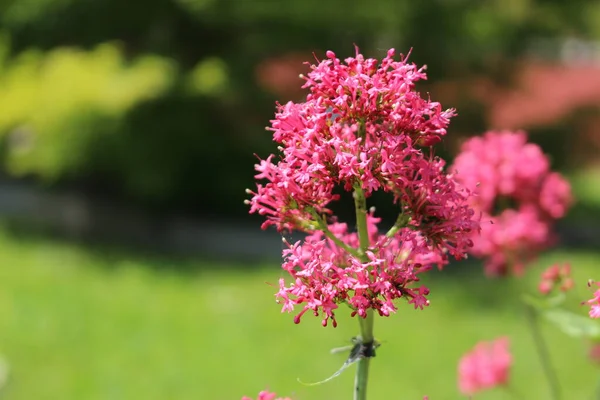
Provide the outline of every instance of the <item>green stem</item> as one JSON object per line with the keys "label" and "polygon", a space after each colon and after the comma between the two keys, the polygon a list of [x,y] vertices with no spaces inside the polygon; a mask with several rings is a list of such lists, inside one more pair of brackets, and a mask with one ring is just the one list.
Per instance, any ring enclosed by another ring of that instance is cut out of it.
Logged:
{"label": "green stem", "polygon": [[327,224],[323,217],[320,216],[317,212],[313,210],[312,213],[313,217],[317,223],[321,231],[339,247],[343,249],[350,254],[356,257],[360,256],[356,249],[349,246],[340,239],[333,234],[329,229]]}
{"label": "green stem", "polygon": [[[354,400],[366,400],[367,396],[367,387],[369,371],[370,361],[372,357],[362,357],[357,363],[357,367],[354,386]],[[370,308],[367,312],[366,318],[359,317],[359,322],[361,333],[361,339],[362,343],[370,344],[374,346],[373,330],[374,314]]]}
{"label": "green stem", "polygon": [[512,387],[507,385],[506,385],[503,387],[505,391],[509,393],[509,394],[512,398],[518,400],[522,400],[526,398],[521,395],[521,394]]}
{"label": "green stem", "polygon": [[541,332],[538,321],[538,317],[534,309],[530,305],[525,305],[526,315],[532,334],[534,343],[550,390],[550,398],[554,400],[560,400],[560,391],[558,383],[558,378],[550,360],[548,347]]}
{"label": "green stem", "polygon": [[600,380],[599,380],[596,386],[595,394],[592,396],[592,400],[600,400]]}
{"label": "green stem", "polygon": [[408,219],[402,212],[400,212],[397,218],[395,223],[389,230],[386,234],[386,238],[391,238],[396,234],[398,230],[406,226]]}
{"label": "green stem", "polygon": [[366,199],[364,193],[360,184],[354,184],[354,191],[353,195],[355,204],[357,230],[359,238],[359,244],[360,246],[359,251],[360,255],[364,257],[369,246],[369,240],[367,226],[367,216]]}
{"label": "green stem", "polygon": [[[368,261],[366,254],[369,246],[369,239],[367,227],[367,213],[366,200],[362,186],[358,183],[354,185],[354,197],[356,213],[356,223],[360,246],[359,251],[359,256],[363,262]],[[357,363],[357,367],[354,388],[354,400],[366,400],[368,378],[370,361],[371,357],[363,357]],[[361,334],[361,341],[369,346],[374,344],[373,326],[374,322],[374,312],[369,308],[365,319],[359,316],[359,322]]]}

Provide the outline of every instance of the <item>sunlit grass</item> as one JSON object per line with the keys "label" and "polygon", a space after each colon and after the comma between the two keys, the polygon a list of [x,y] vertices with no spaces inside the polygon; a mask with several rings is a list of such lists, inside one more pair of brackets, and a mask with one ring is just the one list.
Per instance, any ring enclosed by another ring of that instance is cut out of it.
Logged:
{"label": "sunlit grass", "polygon": [[[17,240],[2,234],[0,240],[0,351],[12,368],[8,384],[2,391],[6,399],[238,399],[243,395],[254,395],[264,387],[300,399],[350,399],[354,368],[329,383],[312,387],[302,386],[296,378],[310,382],[326,378],[342,365],[345,355],[330,355],[329,349],[343,345],[357,333],[357,321],[340,314],[338,328],[321,327],[319,319],[307,314],[300,325],[294,325],[290,314],[281,314],[272,294],[277,290],[264,282],[275,284],[282,273],[276,264],[246,267],[189,261],[181,262],[116,253],[108,255],[74,246],[38,240]],[[370,384],[370,399],[421,399],[426,393],[432,400],[461,399],[456,388],[456,365],[458,358],[478,341],[509,335],[515,359],[513,388],[526,399],[546,399],[548,394],[518,298],[520,290],[534,290],[539,270],[554,261],[571,261],[579,287],[571,298],[573,306],[590,297],[584,282],[600,275],[597,265],[598,253],[556,251],[543,258],[521,281],[485,280],[476,264],[451,266],[452,270],[434,274],[427,282],[432,291],[430,308],[418,312],[405,304],[394,317],[376,320],[376,337],[383,342],[373,363]],[[598,370],[587,361],[584,344],[544,325],[566,399],[590,398]],[[481,399],[510,399],[509,394],[497,389],[476,398]]]}

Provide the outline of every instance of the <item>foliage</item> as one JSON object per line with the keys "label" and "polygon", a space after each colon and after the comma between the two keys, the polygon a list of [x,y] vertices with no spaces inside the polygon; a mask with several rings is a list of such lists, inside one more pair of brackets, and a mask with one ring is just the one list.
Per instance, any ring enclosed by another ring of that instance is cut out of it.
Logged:
{"label": "foliage", "polygon": [[[411,60],[419,64],[428,61],[430,84],[416,88],[423,93],[436,89],[435,83],[444,80],[466,82],[478,73],[502,84],[509,84],[516,60],[533,51],[542,57],[556,57],[561,39],[572,36],[588,39],[600,38],[600,6],[593,2],[528,1],[522,0],[477,2],[439,0],[424,2],[373,0],[366,8],[362,2],[281,1],[151,0],[142,3],[113,0],[9,0],[0,4],[0,21],[11,46],[2,45],[3,62],[0,92],[3,110],[0,127],[6,172],[17,175],[30,174],[56,184],[79,182],[100,192],[137,199],[139,204],[166,207],[182,207],[199,212],[243,214],[243,189],[251,185],[253,158],[247,154],[267,154],[275,149],[263,127],[273,111],[275,97],[285,100],[298,97],[298,92],[275,93],[256,76],[261,65],[296,53],[296,61],[289,64],[294,76],[303,69],[300,60],[312,60],[311,52],[322,58],[325,49],[333,49],[343,56],[354,53],[346,44],[356,42],[367,54],[380,58],[389,46],[405,53],[414,47]],[[485,107],[467,91],[461,91],[447,104],[460,110],[454,129],[463,133],[483,132]],[[224,200],[220,201],[206,194],[207,181]]]}
{"label": "foliage", "polygon": [[74,173],[87,165],[90,143],[104,139],[102,135],[110,135],[126,113],[137,102],[155,97],[168,88],[173,67],[168,61],[154,56],[144,56],[127,66],[122,54],[116,45],[104,44],[89,52],[68,48],[60,48],[45,54],[35,51],[28,51],[11,60],[6,60],[0,71],[0,108],[4,110],[0,117],[0,130],[6,137],[6,160],[9,171],[17,175],[33,173],[45,179],[53,179]]}

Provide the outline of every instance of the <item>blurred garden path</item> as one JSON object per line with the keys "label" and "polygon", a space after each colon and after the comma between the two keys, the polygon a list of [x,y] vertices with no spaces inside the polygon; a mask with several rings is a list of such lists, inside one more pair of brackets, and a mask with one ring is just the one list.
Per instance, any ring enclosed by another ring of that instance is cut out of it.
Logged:
{"label": "blurred garden path", "polygon": [[191,218],[181,215],[172,215],[166,218],[156,218],[134,209],[125,207],[119,204],[90,198],[80,193],[61,193],[47,192],[30,185],[8,181],[0,181],[0,219],[12,227],[29,229],[78,241],[96,241],[140,247],[156,251],[188,256],[196,255],[244,261],[269,261],[281,259],[282,238],[275,230],[262,231],[257,223],[250,220],[245,221],[207,218]]}
{"label": "blurred garden path", "polygon": [[[90,198],[80,193],[58,193],[44,191],[31,185],[9,181],[0,181],[0,218],[11,227],[30,229],[81,242],[96,242],[132,246],[154,251],[186,256],[198,256],[240,261],[276,261],[281,259],[282,237],[273,229],[262,231],[257,222],[249,217],[245,220],[206,218],[191,218],[181,215],[174,215],[164,218],[157,218],[119,204]],[[563,222],[558,228],[561,244],[571,247],[591,247],[600,248],[600,227],[591,219],[589,224]],[[285,235],[291,241],[298,238]]]}

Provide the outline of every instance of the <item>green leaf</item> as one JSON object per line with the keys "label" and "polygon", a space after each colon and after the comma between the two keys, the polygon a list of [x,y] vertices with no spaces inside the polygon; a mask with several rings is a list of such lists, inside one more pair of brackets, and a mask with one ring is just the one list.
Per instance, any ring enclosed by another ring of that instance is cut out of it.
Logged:
{"label": "green leaf", "polygon": [[569,336],[577,337],[600,338],[600,325],[593,319],[561,309],[549,309],[541,312],[544,317],[549,321],[553,323]]}
{"label": "green leaf", "polygon": [[536,310],[542,312],[547,309],[552,308],[558,307],[564,303],[566,296],[561,292],[551,297],[547,297],[541,298],[526,294],[522,295],[522,300],[525,304],[530,306]]}
{"label": "green leaf", "polygon": [[528,294],[524,294],[522,297],[523,302],[527,305],[533,308],[538,311],[542,311],[547,308],[546,307],[546,306],[542,300]]}
{"label": "green leaf", "polygon": [[555,295],[546,299],[546,301],[549,307],[557,307],[561,305],[565,302],[566,296],[564,292],[560,292]]}

